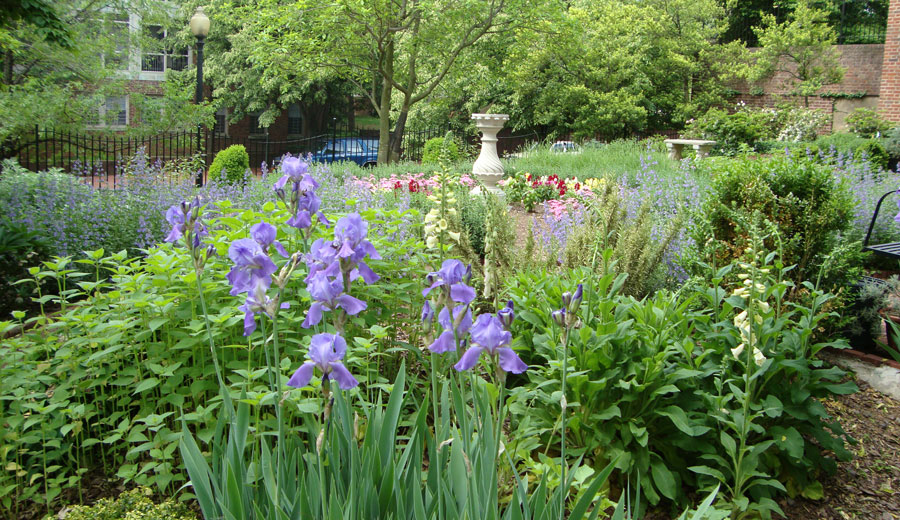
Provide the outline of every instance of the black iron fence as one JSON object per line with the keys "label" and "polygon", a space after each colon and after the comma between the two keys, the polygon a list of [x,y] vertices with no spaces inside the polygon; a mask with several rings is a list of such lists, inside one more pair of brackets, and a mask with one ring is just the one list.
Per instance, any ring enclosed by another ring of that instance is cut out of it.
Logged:
{"label": "black iron fence", "polygon": [[[0,158],[15,157],[23,167],[35,171],[57,168],[89,179],[94,186],[114,187],[118,184],[117,171],[141,149],[149,162],[165,162],[188,159],[198,154],[207,169],[218,152],[235,144],[243,145],[248,152],[251,168],[257,171],[265,164],[271,166],[286,154],[299,155],[313,154],[321,161],[340,160],[339,151],[343,145],[357,157],[362,154],[369,158],[362,162],[374,163],[378,156],[378,130],[356,129],[334,122],[329,130],[311,137],[291,139],[272,139],[269,134],[251,135],[247,137],[234,137],[218,133],[211,129],[202,129],[139,137],[117,134],[84,132],[80,133],[35,127],[33,131],[14,140],[4,142],[0,148]],[[399,151],[401,160],[420,161],[427,139],[444,136],[447,127],[424,129],[408,129],[400,142]]]}

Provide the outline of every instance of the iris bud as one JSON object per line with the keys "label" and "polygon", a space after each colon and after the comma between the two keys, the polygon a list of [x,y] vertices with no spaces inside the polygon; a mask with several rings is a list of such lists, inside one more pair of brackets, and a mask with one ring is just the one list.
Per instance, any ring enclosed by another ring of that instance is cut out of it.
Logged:
{"label": "iris bud", "polygon": [[438,273],[434,272],[430,272],[425,276],[426,285],[430,287],[432,285],[436,282],[438,277]]}
{"label": "iris bud", "polygon": [[566,323],[566,312],[564,308],[551,312],[551,317],[554,323],[561,327],[565,327]]}
{"label": "iris bud", "polygon": [[465,272],[462,278],[462,282],[467,285],[470,283],[472,276],[472,271],[471,264],[468,264]]}
{"label": "iris bud", "polygon": [[563,307],[568,309],[569,308],[572,301],[572,293],[567,291],[566,291],[561,296]]}
{"label": "iris bud", "polygon": [[574,294],[571,299],[571,301],[567,308],[570,312],[576,312],[580,306],[583,298],[583,284],[578,284],[577,288]]}
{"label": "iris bud", "polygon": [[506,307],[498,311],[497,315],[504,328],[507,330],[509,330],[514,319],[513,301],[509,300]]}
{"label": "iris bud", "polygon": [[421,320],[423,331],[426,334],[430,333],[433,325],[434,312],[428,301],[426,301],[423,307],[421,315]]}

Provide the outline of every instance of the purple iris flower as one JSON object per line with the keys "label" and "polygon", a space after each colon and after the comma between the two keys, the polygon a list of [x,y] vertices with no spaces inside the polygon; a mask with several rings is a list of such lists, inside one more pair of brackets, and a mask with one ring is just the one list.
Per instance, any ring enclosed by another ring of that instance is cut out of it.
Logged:
{"label": "purple iris flower", "polygon": [[[256,328],[255,315],[261,312],[265,312],[271,319],[274,312],[274,301],[266,295],[269,286],[263,279],[257,279],[254,283],[253,291],[249,291],[245,303],[237,309],[245,312],[244,325],[244,336],[249,336]],[[280,309],[285,309],[289,308],[289,304],[285,302],[280,304]]]}
{"label": "purple iris flower", "polygon": [[430,333],[433,325],[434,315],[434,311],[429,302],[426,300],[422,310],[421,317],[421,321],[423,330],[426,334]]}
{"label": "purple iris flower", "polygon": [[276,240],[277,230],[274,226],[265,222],[260,222],[251,227],[250,232],[251,236],[260,246],[263,252],[267,252],[270,245],[274,244],[275,248],[281,256],[285,257],[289,256],[282,244]]}
{"label": "purple iris flower", "polygon": [[477,319],[471,331],[472,346],[464,353],[454,368],[459,371],[469,370],[476,365],[482,353],[486,351],[489,355],[499,357],[499,367],[506,372],[523,373],[528,367],[509,346],[512,339],[511,333],[505,330],[500,320],[494,314],[481,314]]}
{"label": "purple iris flower", "polygon": [[349,295],[343,293],[343,280],[339,277],[332,279],[324,272],[320,271],[308,283],[308,290],[315,301],[310,307],[305,320],[302,324],[302,328],[309,328],[316,325],[321,321],[323,310],[333,311],[340,308],[350,315],[355,315],[367,308],[366,303]]}
{"label": "purple iris flower", "polygon": [[310,250],[306,257],[309,273],[305,281],[308,283],[317,272],[323,271],[328,275],[334,277],[339,275],[340,271],[340,265],[337,253],[338,250],[334,242],[319,238],[310,246]]}
{"label": "purple iris flower", "polygon": [[207,228],[203,224],[196,220],[200,205],[199,199],[195,197],[190,203],[184,202],[177,204],[171,206],[166,212],[165,218],[172,228],[164,241],[173,243],[181,239],[187,229],[188,224],[191,220],[195,220],[194,227],[193,247],[198,247],[200,238],[208,235]]}
{"label": "purple iris flower", "polygon": [[305,191],[318,189],[319,185],[312,177],[307,174],[308,170],[308,164],[298,157],[286,157],[282,162],[281,167],[284,174],[273,186],[274,190],[282,189],[289,180],[296,184],[303,184],[299,188]]}
{"label": "purple iris flower", "polygon": [[468,305],[458,305],[454,310],[453,314],[455,323],[451,323],[449,310],[445,307],[438,315],[438,321],[444,330],[433,343],[429,346],[429,350],[438,354],[454,350],[456,349],[456,344],[454,340],[453,326],[456,325],[456,338],[461,340],[472,326],[472,315]]}
{"label": "purple iris flower", "polygon": [[174,204],[167,211],[165,217],[167,221],[172,227],[171,231],[165,239],[166,242],[175,242],[181,238],[186,228],[185,219],[185,215],[180,204]]}
{"label": "purple iris flower", "polygon": [[[311,191],[301,192],[296,195],[297,199],[297,208],[296,212],[285,224],[300,229],[306,229],[312,226],[312,216],[317,215],[319,220],[329,225],[328,220],[320,210],[321,201],[314,191],[310,190]],[[294,184],[295,188],[300,184]]]}
{"label": "purple iris flower", "polygon": [[497,316],[501,323],[502,323],[505,330],[509,330],[513,321],[515,316],[514,311],[514,305],[512,300],[508,300],[507,306],[497,312]]}
{"label": "purple iris flower", "polygon": [[226,278],[232,286],[231,295],[237,295],[243,292],[248,292],[254,288],[257,280],[262,280],[268,287],[271,283],[271,275],[278,269],[256,240],[249,238],[234,240],[229,247],[229,258],[236,264],[226,276]]}
{"label": "purple iris flower", "polygon": [[435,279],[432,285],[423,290],[423,297],[427,296],[432,290],[438,287],[444,287],[446,291],[449,288],[449,293],[452,300],[458,303],[469,304],[475,297],[475,290],[464,283],[471,275],[471,268],[464,265],[461,261],[454,259],[448,259],[443,262],[440,270],[435,273],[430,273],[428,279]]}
{"label": "purple iris flower", "polygon": [[335,334],[321,333],[313,336],[309,350],[309,361],[304,362],[294,373],[286,384],[297,389],[307,385],[310,381],[315,367],[319,368],[323,374],[323,379],[331,379],[337,381],[340,388],[346,390],[357,386],[358,382],[350,373],[341,361],[344,357],[346,352],[346,341],[339,335]]}
{"label": "purple iris flower", "polygon": [[368,224],[358,213],[353,213],[339,219],[335,226],[335,240],[334,245],[337,249],[337,257],[352,264],[351,280],[360,275],[368,285],[381,278],[362,260],[368,255],[371,259],[377,260],[381,258],[374,246],[366,239]]}

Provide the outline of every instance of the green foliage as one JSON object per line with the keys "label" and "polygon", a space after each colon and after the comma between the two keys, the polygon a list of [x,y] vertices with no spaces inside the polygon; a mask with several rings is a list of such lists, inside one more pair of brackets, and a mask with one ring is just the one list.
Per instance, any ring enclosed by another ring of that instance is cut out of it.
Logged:
{"label": "green foliage", "polygon": [[887,152],[892,159],[900,158],[900,127],[886,131],[885,137],[883,143]]}
{"label": "green foliage", "polygon": [[845,122],[851,132],[861,137],[869,138],[878,137],[893,127],[892,123],[886,120],[875,110],[867,108],[858,108],[846,117]]}
{"label": "green foliage", "polygon": [[878,169],[887,169],[890,157],[884,145],[878,140],[872,139],[861,145],[855,151],[855,156],[861,160],[866,160]]}
{"label": "green foliage", "polygon": [[[721,484],[735,517],[752,510],[779,510],[774,500],[784,488],[793,494],[815,487],[819,478],[837,469],[830,452],[840,460],[849,459],[842,429],[828,417],[820,399],[856,390],[852,383],[840,383],[844,373],[817,360],[815,354],[825,346],[847,347],[843,342],[813,343],[812,334],[826,314],[822,307],[830,298],[809,285],[812,306],[782,304],[788,286],[783,268],[766,277],[757,272],[749,278],[765,287],[762,298],[771,302],[765,311],[756,306],[759,322],[753,321],[753,343],[766,359],[761,365],[736,356],[733,351],[742,340],[742,329],[732,322],[749,306],[723,277],[739,265],[709,273],[711,279],[688,285],[675,294],[662,291],[641,300],[620,295],[626,275],[613,273],[612,251],[606,250],[595,269],[578,269],[561,275],[545,272],[522,272],[509,282],[508,291],[520,313],[512,331],[529,366],[528,383],[512,390],[511,411],[522,416],[515,438],[539,434],[541,442],[552,445],[558,437],[561,355],[569,356],[566,401],[569,407],[570,451],[596,464],[616,459],[618,488],[630,481],[652,505],[666,499],[684,503],[686,489],[711,490]],[[567,277],[584,283],[584,301],[579,315],[583,325],[572,334],[568,351],[560,352],[560,333],[551,320],[552,303],[570,283]],[[755,381],[750,392],[745,391],[747,377]],[[536,449],[531,443],[515,449],[524,451]],[[775,256],[760,250],[758,258]]]}
{"label": "green foliage", "polygon": [[8,281],[0,289],[0,316],[8,317],[11,311],[24,308],[30,300],[30,289],[22,285],[15,285],[13,281],[28,277],[28,268],[50,258],[51,249],[46,237],[22,224],[15,224],[4,218],[0,218],[0,277]]}
{"label": "green foliage", "polygon": [[584,200],[586,208],[584,223],[575,229],[567,241],[563,256],[563,266],[572,269],[582,266],[594,266],[605,249],[612,250],[612,263],[608,269],[628,276],[621,285],[621,292],[626,295],[641,296],[649,294],[651,290],[661,285],[663,276],[660,270],[664,254],[682,226],[684,217],[678,216],[663,226],[659,236],[654,236],[654,220],[649,203],[643,204],[633,219],[628,219],[626,202],[621,198],[619,185],[611,182],[602,182],[593,192],[596,197]]}
{"label": "green foliage", "polygon": [[209,169],[208,177],[210,180],[226,182],[230,184],[243,184],[246,180],[246,173],[249,168],[249,156],[244,145],[232,145],[217,153]]}
{"label": "green foliage", "polygon": [[[217,410],[222,406],[209,351],[195,293],[196,282],[187,250],[166,244],[150,249],[146,257],[130,260],[124,251],[109,256],[101,250],[90,252],[83,259],[54,258],[29,271],[30,286],[50,284],[54,290],[35,294],[37,303],[60,306],[60,313],[51,321],[43,313],[24,321],[42,326],[0,343],[0,354],[6,361],[0,368],[0,394],[5,402],[0,419],[0,462],[8,470],[0,475],[0,514],[19,518],[23,509],[38,503],[50,510],[64,489],[78,489],[88,468],[99,468],[125,482],[143,485],[171,494],[186,480],[177,448],[182,435],[178,419],[185,418],[195,435],[206,441],[215,433]],[[377,285],[360,287],[354,294],[369,301],[368,311],[347,324],[357,346],[344,361],[358,368],[357,379],[374,387],[390,383],[381,374],[395,372],[400,361],[386,352],[410,351],[405,346],[418,338],[398,334],[402,317],[419,311],[420,273],[430,270],[423,263],[419,216],[414,212],[365,210],[361,213],[371,224],[369,238],[385,259],[369,263],[384,279]],[[284,222],[289,216],[269,203],[256,210],[235,208],[226,201],[217,203],[222,215],[208,239],[222,254],[206,264],[203,287],[211,318],[211,333],[234,393],[246,392],[254,414],[254,428],[272,419],[270,403],[275,398],[265,382],[265,349],[250,349],[242,330],[244,315],[224,276],[232,265],[226,254],[230,241],[246,237],[250,226],[261,221]],[[288,286],[291,309],[280,312],[284,332],[284,371],[301,360],[312,331],[300,327],[310,302],[299,272]],[[286,408],[302,413],[312,405],[309,394],[296,391],[286,402]],[[300,243],[299,236],[280,237],[287,248]],[[263,337],[260,329],[251,340]]]}
{"label": "green foliage", "polygon": [[451,137],[436,137],[425,141],[422,159],[422,164],[437,164],[441,159],[453,164],[460,159],[460,155],[456,140]]}
{"label": "green foliage", "polygon": [[[724,265],[741,256],[749,244],[748,223],[754,219],[754,213],[765,215],[773,224],[778,232],[768,240],[778,239],[783,241],[779,246],[785,264],[797,266],[791,275],[796,283],[815,278],[821,265],[837,246],[839,234],[848,229],[856,203],[847,186],[833,176],[831,168],[800,154],[794,157],[776,156],[768,159],[737,161],[725,164],[711,183],[711,189],[696,217],[697,226],[692,232],[704,258],[715,256],[717,265]],[[769,242],[767,246],[774,249],[776,244]]]}
{"label": "green foliage", "polygon": [[827,23],[827,13],[817,8],[808,0],[799,0],[787,21],[778,24],[773,14],[762,15],[762,26],[754,29],[759,41],[759,49],[750,56],[752,63],[745,73],[750,81],[757,82],[771,78],[778,74],[784,77],[785,86],[791,94],[803,97],[805,106],[809,107],[809,97],[818,93],[823,87],[840,82],[845,69],[840,65],[840,54],[836,47],[836,32]]}
{"label": "green foliage", "polygon": [[154,504],[150,497],[152,490],[145,488],[138,488],[125,492],[115,499],[101,499],[95,506],[76,506],[68,510],[66,514],[66,519],[71,520],[195,520],[196,518],[183,503],[177,503],[172,500],[167,500],[159,504]]}
{"label": "green foliage", "polygon": [[684,137],[688,138],[713,140],[717,142],[716,149],[726,155],[734,155],[743,150],[753,149],[769,132],[767,125],[770,117],[760,111],[746,110],[739,110],[733,113],[729,113],[725,110],[717,108],[711,108],[706,113],[694,120],[689,122],[683,133]]}

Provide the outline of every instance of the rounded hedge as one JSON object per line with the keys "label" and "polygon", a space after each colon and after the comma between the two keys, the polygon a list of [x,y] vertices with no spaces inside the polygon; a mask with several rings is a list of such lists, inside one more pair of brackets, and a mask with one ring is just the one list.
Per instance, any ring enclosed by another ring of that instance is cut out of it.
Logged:
{"label": "rounded hedge", "polygon": [[246,171],[249,169],[249,156],[244,145],[233,145],[222,150],[216,154],[208,173],[208,179],[211,181],[222,181],[232,184],[244,183]]}
{"label": "rounded hedge", "polygon": [[855,154],[860,160],[864,156],[873,166],[879,169],[885,169],[888,167],[889,159],[889,155],[884,145],[877,140],[870,140],[856,148]]}
{"label": "rounded hedge", "polygon": [[426,141],[424,147],[422,161],[423,163],[438,163],[442,157],[445,161],[453,162],[459,160],[460,156],[457,144],[454,139],[447,137],[436,137]]}

